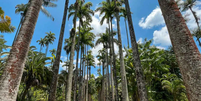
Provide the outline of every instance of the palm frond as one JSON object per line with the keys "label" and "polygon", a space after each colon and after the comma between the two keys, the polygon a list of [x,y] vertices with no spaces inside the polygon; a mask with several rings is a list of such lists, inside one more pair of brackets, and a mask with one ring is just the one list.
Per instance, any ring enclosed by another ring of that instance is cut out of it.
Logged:
{"label": "palm frond", "polygon": [[47,17],[52,18],[50,19],[54,21],[54,19],[52,15],[42,6],[41,7],[41,10]]}

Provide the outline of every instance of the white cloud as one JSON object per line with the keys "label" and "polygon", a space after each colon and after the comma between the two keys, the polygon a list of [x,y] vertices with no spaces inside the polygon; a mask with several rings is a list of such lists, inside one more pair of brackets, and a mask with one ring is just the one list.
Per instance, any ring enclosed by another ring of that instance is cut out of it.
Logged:
{"label": "white cloud", "polygon": [[143,43],[143,39],[142,38],[138,38],[140,39],[136,42],[139,43],[141,43],[139,44]]}
{"label": "white cloud", "polygon": [[139,26],[143,28],[143,29],[147,29],[148,28],[149,29],[155,26],[162,25],[165,23],[164,21],[160,7],[156,7],[145,19],[144,17],[142,18],[141,19],[139,23]]}
{"label": "white cloud", "polygon": [[[95,61],[96,66],[98,62],[99,63],[98,59],[95,57],[99,54],[98,51],[102,49],[103,49],[103,44],[100,44],[91,49],[92,51],[92,55],[94,56],[95,60]],[[116,54],[118,54],[119,50],[119,49],[118,45],[114,44],[115,55]],[[109,54],[109,51],[108,52]]]}
{"label": "white cloud", "polygon": [[[105,33],[106,29],[107,26],[108,28],[108,25],[106,21],[105,20],[101,26],[100,23],[100,22],[103,16],[101,15],[100,17],[100,12],[95,12],[94,16],[92,16],[93,22],[92,20],[91,25],[94,29],[91,31],[96,35],[98,35],[100,33]],[[99,60],[95,57],[98,55],[98,51],[102,49],[103,48],[103,44],[100,44],[96,46],[91,49],[92,51],[92,55],[94,56],[96,65],[97,65],[98,61]],[[118,52],[118,48],[117,45],[114,45],[115,49],[115,53]],[[112,28],[117,28],[116,25],[116,24],[111,25],[114,27]],[[96,37],[95,39],[95,43],[96,42],[99,37]]]}
{"label": "white cloud", "polygon": [[171,45],[171,43],[169,35],[167,29],[166,25],[165,27],[164,27],[160,30],[155,30],[153,34],[153,42],[155,45],[159,45],[164,47],[167,46]]}
{"label": "white cloud", "polygon": [[102,49],[104,47],[102,46],[104,45],[100,44],[96,46],[91,49],[92,50],[92,54],[93,56],[97,56],[98,55],[98,51]]}
{"label": "white cloud", "polygon": [[[63,65],[65,64],[64,61],[67,61],[67,57],[65,56],[61,56],[61,58],[59,58],[63,61],[61,62],[60,63],[60,68],[63,68],[61,69],[66,70],[66,65],[64,68]],[[68,67],[67,66],[67,68],[68,68]]]}
{"label": "white cloud", "polygon": [[[76,59],[72,62],[75,64],[77,60]],[[78,59],[78,65],[80,63],[80,59]]]}
{"label": "white cloud", "polygon": [[90,23],[91,25],[94,29],[91,31],[96,35],[100,33],[104,33],[106,29],[107,26],[108,28],[108,25],[105,20],[101,26],[100,24],[101,18],[104,16],[99,16],[100,12],[95,12],[94,16],[92,16],[92,20],[94,20]]}
{"label": "white cloud", "polygon": [[62,62],[60,62],[60,68],[63,68],[61,69],[66,70],[66,67],[68,70],[68,67],[65,66],[65,67],[62,66],[66,63]]}
{"label": "white cloud", "polygon": [[[168,32],[166,26],[164,26],[165,23],[163,18],[162,13],[159,7],[155,7],[157,8],[153,10],[146,18],[147,19],[143,18],[142,18],[139,23],[139,26],[145,29],[146,28],[153,28],[155,26],[163,25],[163,27],[159,30],[155,30],[153,33],[153,43],[159,48],[164,49],[164,47],[166,47],[170,45],[171,45],[171,43]],[[189,22],[188,20],[187,25],[190,30],[193,30],[198,27],[197,26],[195,22],[195,20],[191,11],[190,10],[186,10],[188,11],[182,12],[182,14],[183,16],[188,15],[190,16],[187,16],[187,19],[189,19]],[[201,19],[201,3],[199,0],[194,7],[192,9],[196,12],[197,16]],[[182,0],[181,4],[183,2]],[[201,20],[200,23],[201,25]]]}

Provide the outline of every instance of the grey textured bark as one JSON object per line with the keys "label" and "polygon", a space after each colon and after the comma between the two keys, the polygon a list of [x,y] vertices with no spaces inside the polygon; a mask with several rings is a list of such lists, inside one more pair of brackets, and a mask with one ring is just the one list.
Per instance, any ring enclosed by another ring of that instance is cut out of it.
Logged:
{"label": "grey textured bark", "polygon": [[21,27],[22,23],[24,19],[24,15],[22,15],[21,19],[16,32],[12,45],[13,47],[14,42],[15,42],[19,32],[19,30]]}
{"label": "grey textured bark", "polygon": [[5,67],[4,70],[4,71],[0,79],[0,101],[16,101],[17,95],[17,91],[18,93],[20,83],[24,68],[25,61],[26,59],[30,44],[34,31],[35,27],[39,14],[42,3],[42,0],[32,0],[30,4],[29,8],[25,16],[25,18],[20,29],[18,36],[16,40],[13,45]]}
{"label": "grey textured bark", "polygon": [[130,34],[131,43],[132,47],[133,55],[133,59],[134,59],[133,63],[135,67],[136,77],[138,89],[139,97],[140,97],[140,101],[148,101],[148,99],[146,85],[144,78],[143,72],[140,59],[138,51],[138,46],[136,40],[134,29],[134,28],[131,15],[130,8],[128,0],[123,0],[125,1],[125,5],[127,13],[128,22]]}
{"label": "grey textured bark", "polygon": [[[79,28],[78,41],[78,48],[77,52],[76,65],[76,70],[75,79],[75,83],[74,87],[75,86],[73,99],[75,100],[73,101],[76,101],[77,93],[76,94],[77,90],[77,86],[78,74],[78,67],[79,57],[80,45],[79,47],[80,43],[80,29],[81,25],[79,22]],[[80,20],[80,22],[81,22],[81,21]]]}
{"label": "grey textured bark", "polygon": [[[105,100],[108,101],[108,93],[107,90],[108,92],[107,88],[108,84],[109,83],[105,82]],[[105,81],[107,81],[107,72],[106,75]],[[106,71],[107,71],[107,70],[106,69]]]}
{"label": "grey textured bark", "polygon": [[[116,16],[117,22],[117,26],[118,40],[119,44],[118,42],[119,49],[120,63],[120,70],[121,76],[122,90],[122,101],[129,101],[128,92],[127,84],[126,73],[124,62],[124,60],[122,46],[121,34],[120,27],[120,22],[119,24],[120,20],[119,14],[117,11],[115,15]],[[115,2],[115,6],[118,6],[116,4],[116,0],[114,0]]]}
{"label": "grey textured bark", "polygon": [[158,0],[159,4],[163,14],[163,16],[165,20],[170,37],[173,47],[179,66],[186,89],[187,93],[188,100],[191,101],[201,101],[201,76],[201,56],[190,32],[186,24],[184,19],[181,14],[177,5],[174,0]]}
{"label": "grey textured bark", "polygon": [[[73,21],[74,26],[73,29],[73,34],[75,35],[72,35],[72,44],[70,54],[70,63],[68,75],[68,84],[67,97],[67,101],[71,101],[71,95],[72,83],[73,71],[73,67],[74,63],[73,65],[75,50],[75,45],[76,31],[76,21],[77,20]],[[76,0],[75,5],[77,5],[77,8],[75,12],[75,16],[73,17],[77,18],[77,14],[78,4],[78,0]]]}
{"label": "grey textured bark", "polygon": [[[87,64],[86,66],[87,70],[87,74],[86,85],[86,101],[88,101],[88,77],[89,71],[88,64],[89,66],[88,60],[86,60]],[[87,54],[85,55],[88,55],[88,51]],[[88,49],[87,48],[87,50],[88,50]]]}
{"label": "grey textured bark", "polygon": [[[79,88],[82,88],[82,77],[83,79],[82,74],[82,53],[83,55],[82,51],[82,47],[81,49],[81,53],[80,58],[81,56],[80,63],[80,72],[79,76],[80,74],[79,79]],[[82,89],[79,89],[78,95],[78,99],[81,99]]]}
{"label": "grey textured bark", "polygon": [[101,90],[99,90],[98,93],[98,101],[101,101]]}
{"label": "grey textured bark", "polygon": [[111,19],[109,27],[110,25],[111,28],[110,37],[110,41],[109,39],[110,43],[108,44],[110,44],[109,48],[110,46],[110,56],[112,56],[111,59],[111,61],[113,65],[114,74],[114,78],[115,92],[116,95],[115,100],[118,101],[119,101],[118,89],[117,74],[116,62],[116,58],[114,48],[114,44],[113,37],[111,33],[113,33],[112,20],[112,19],[111,17],[110,21]]}
{"label": "grey textured bark", "polygon": [[48,101],[55,101],[56,97],[57,84],[58,80],[58,76],[60,61],[62,46],[64,33],[65,29],[66,19],[68,7],[69,0],[66,0],[65,2],[64,13],[61,27],[59,39],[57,50],[56,57],[55,61],[53,65],[53,78],[51,84],[50,95],[49,93]]}
{"label": "grey textured bark", "polygon": [[40,52],[39,50],[40,54],[42,50],[42,44],[40,47]]}
{"label": "grey textured bark", "polygon": [[125,21],[126,32],[127,36],[127,40],[128,48],[130,48],[129,41],[128,31],[127,26],[127,22],[125,17],[124,21]]}
{"label": "grey textured bark", "polygon": [[85,55],[84,50],[84,45],[82,49],[81,47],[82,55],[82,75],[81,88],[81,94],[80,98],[81,96],[81,101],[83,101],[84,96],[83,98],[84,94],[84,53]]}
{"label": "grey textured bark", "polygon": [[[83,59],[84,55],[83,57],[84,53],[84,49],[82,47],[81,45],[81,63],[80,61],[81,65],[80,64],[81,72],[80,70],[81,74],[80,73],[81,77],[80,88],[80,93],[79,98],[82,99],[83,93],[83,72],[84,60]],[[82,100],[81,99],[81,101],[82,101]]]}
{"label": "grey textured bark", "polygon": [[[102,94],[101,94],[101,101],[105,101],[105,92],[104,89],[105,89],[105,80],[104,80],[105,75],[104,75],[104,68],[106,67],[104,65],[105,63],[104,62],[102,63],[102,75],[103,75],[103,78],[102,78],[102,90],[101,91],[102,91]],[[103,60],[104,61],[104,60]]]}
{"label": "grey textured bark", "polygon": [[48,48],[49,48],[49,44],[47,44],[46,47],[45,56],[47,56]]}
{"label": "grey textured bark", "polygon": [[67,101],[67,82],[65,82],[65,101]]}
{"label": "grey textured bark", "polygon": [[[83,100],[86,101],[85,97],[86,99],[86,97],[85,93],[86,95],[86,81],[85,77],[86,73],[86,66],[87,64],[85,59],[83,67],[84,71],[84,73],[83,78],[84,76],[83,85]],[[85,49],[84,47],[84,54],[86,54],[86,45],[84,45]],[[85,55],[84,58],[86,59]]]}
{"label": "grey textured bark", "polygon": [[[113,70],[112,66],[110,66],[110,70],[111,82],[111,87],[110,91],[111,89],[110,93],[111,91],[111,97],[112,95],[111,101],[115,101],[114,92],[115,92],[114,89],[114,83],[113,74]],[[109,60],[107,56],[107,60],[109,63],[108,59]],[[108,63],[108,65],[109,65],[109,64]]]}
{"label": "grey textured bark", "polygon": [[107,67],[107,79],[108,83],[107,81],[108,85],[108,88],[107,86],[108,90],[107,93],[108,91],[108,97],[107,95],[108,100],[110,100],[111,101],[109,97],[110,93],[110,85],[109,72],[108,59],[108,52],[107,48],[105,49],[106,53],[106,61],[107,65],[106,63]]}
{"label": "grey textured bark", "polygon": [[[113,58],[112,54],[112,50],[110,49],[110,62],[107,55],[107,62],[109,62],[110,66],[110,71],[111,75],[110,73],[111,77],[111,91],[112,97],[111,101],[115,101],[115,96],[114,92],[115,94],[114,83],[113,70],[114,67],[112,65]],[[107,44],[107,48],[110,48],[111,47],[111,46],[110,42],[109,43],[109,47]],[[109,34],[110,32],[110,26],[108,23],[109,29]],[[110,37],[109,36],[109,42],[110,41]],[[108,51],[107,49],[107,53],[108,55]],[[116,77],[116,74],[115,75]],[[116,79],[115,78],[115,80],[116,80]]]}

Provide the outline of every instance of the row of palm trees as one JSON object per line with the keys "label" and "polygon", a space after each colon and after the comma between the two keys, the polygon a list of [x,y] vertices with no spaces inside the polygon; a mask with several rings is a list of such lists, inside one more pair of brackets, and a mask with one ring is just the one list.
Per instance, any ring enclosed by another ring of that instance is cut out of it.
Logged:
{"label": "row of palm trees", "polygon": [[55,39],[55,34],[50,31],[49,34],[47,31],[46,33],[47,35],[43,38],[42,38],[39,40],[36,41],[39,43],[40,47],[40,52],[41,52],[43,47],[46,46],[46,50],[45,53],[47,56],[48,48],[49,48],[49,44],[53,44],[53,43],[56,38]]}
{"label": "row of palm trees", "polygon": [[[138,46],[136,41],[134,29],[128,0],[123,0],[119,1],[113,0],[102,1],[101,6],[97,8],[96,11],[100,11],[100,13],[103,17],[100,22],[101,25],[106,20],[108,27],[105,33],[100,34],[100,38],[97,40],[96,45],[102,42],[104,48],[100,53],[99,58],[102,62],[102,70],[103,74],[101,95],[102,101],[109,100],[114,101],[118,101],[120,97],[118,95],[117,71],[119,71],[117,67],[116,60],[116,55],[114,49],[114,42],[119,46],[120,69],[121,73],[122,97],[122,101],[129,101],[128,94],[127,79],[126,75],[121,38],[120,27],[119,23],[120,19],[120,13],[124,11],[124,15],[128,21],[128,25],[129,29],[132,48],[132,54],[133,62],[135,69],[136,79],[138,91],[139,101],[148,101],[147,91],[146,87],[145,78],[143,74],[143,70],[138,50]],[[93,5],[90,2],[86,3],[82,0],[78,0],[68,8],[68,0],[66,0],[63,19],[60,34],[59,41],[57,49],[56,58],[53,65],[53,76],[50,87],[50,93],[48,99],[49,101],[53,101],[55,100],[60,60],[65,26],[67,14],[68,9],[69,11],[69,18],[74,15],[73,22],[74,25],[70,33],[70,38],[66,40],[67,46],[66,44],[65,48],[67,55],[70,53],[70,59],[68,69],[68,73],[66,85],[66,101],[71,101],[71,94],[72,88],[74,88],[74,96],[73,97],[74,101],[78,98],[78,99],[89,100],[88,85],[88,75],[90,72],[91,68],[94,64],[93,57],[91,51],[89,51],[89,46],[93,48],[93,41],[95,37],[91,30],[94,29],[90,27],[90,23],[92,20],[91,15],[93,15],[93,11],[89,8]],[[200,72],[201,72],[199,63],[201,58],[200,54],[188,28],[183,17],[182,16],[176,3],[174,0],[158,0],[160,6],[168,29],[175,54],[177,58],[186,89],[189,101],[195,101],[201,99],[200,96],[195,96],[200,94],[199,88],[201,90],[200,81]],[[28,51],[30,48],[29,46],[33,35],[39,12],[43,4],[48,4],[53,5],[52,3],[45,0],[29,0],[28,8],[24,16],[19,33],[13,45],[2,75],[0,81],[0,99],[3,100],[12,101],[16,100],[18,91],[24,68],[24,64],[27,57]],[[114,39],[113,35],[116,33],[113,29],[112,22],[115,17],[117,20],[117,28],[118,40]],[[77,56],[75,72],[73,72],[75,50],[76,50]],[[105,83],[105,78],[106,76],[109,82],[109,67],[110,69],[110,77],[112,82]],[[48,51],[48,46],[52,41],[53,37],[46,37],[50,39],[47,45],[47,49]],[[80,64],[80,68],[78,68],[78,63],[79,57],[81,57]],[[37,84],[37,79],[30,79],[35,83]],[[31,84],[32,82],[26,83],[28,88]],[[79,25],[77,28],[76,22],[78,18]],[[77,92],[77,87],[82,88]],[[105,90],[105,84],[109,86]],[[85,78],[86,72],[87,67],[87,78]],[[72,85],[72,81],[74,81],[74,87]],[[107,96],[111,94],[111,99]],[[166,81],[162,82],[165,86]],[[81,47],[81,56],[79,55]],[[92,77],[89,74],[89,79]],[[106,68],[106,74],[104,71]],[[24,92],[26,94],[26,88]],[[125,8],[122,6],[125,5]],[[78,31],[75,30],[78,28]],[[110,54],[110,57],[107,55]]]}

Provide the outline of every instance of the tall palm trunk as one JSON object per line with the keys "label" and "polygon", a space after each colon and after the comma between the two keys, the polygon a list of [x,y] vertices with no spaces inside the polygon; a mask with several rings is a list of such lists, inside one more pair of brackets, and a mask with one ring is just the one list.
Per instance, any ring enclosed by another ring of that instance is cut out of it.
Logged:
{"label": "tall palm trunk", "polygon": [[81,86],[82,84],[81,89],[81,101],[84,101],[84,85],[85,79],[84,72],[85,68],[84,70],[85,65],[84,54],[85,54],[84,45],[82,47],[82,53],[83,51],[82,57],[82,61],[83,59],[82,64],[82,80],[81,84],[82,82]]}
{"label": "tall palm trunk", "polygon": [[[110,83],[111,87],[110,91],[111,95],[111,101],[115,101],[114,92],[114,83],[113,79],[114,81],[113,76],[113,70],[111,65],[110,67],[110,77],[111,81],[110,79],[111,85]],[[109,60],[107,55],[107,66],[109,66]],[[107,54],[110,54],[108,52],[108,48],[106,51],[107,51]],[[108,47],[108,46],[107,45],[107,47]],[[112,66],[112,63],[111,64]]]}
{"label": "tall palm trunk", "polygon": [[40,47],[40,54],[42,50],[42,44]]}
{"label": "tall palm trunk", "polygon": [[[129,101],[128,94],[127,81],[126,76],[126,72],[124,62],[123,52],[122,47],[121,33],[120,30],[120,22],[119,24],[120,20],[119,14],[117,11],[115,15],[116,16],[117,22],[117,26],[118,40],[119,51],[120,61],[120,70],[121,76],[122,90],[122,98],[123,96],[122,101]],[[114,0],[115,2],[115,7],[117,7],[116,2],[116,0]],[[112,24],[112,21],[111,22]]]}
{"label": "tall palm trunk", "polygon": [[130,34],[131,44],[132,44],[133,58],[134,59],[133,63],[135,67],[136,77],[138,89],[139,97],[140,97],[140,101],[148,101],[147,93],[146,84],[144,78],[143,72],[140,59],[138,51],[138,46],[136,40],[134,29],[132,20],[130,8],[128,0],[124,0],[125,2],[125,4],[127,15]]}
{"label": "tall palm trunk", "polygon": [[85,79],[85,75],[87,77],[87,76],[88,72],[86,75],[87,69],[86,71],[87,67],[87,62],[86,58],[87,54],[87,49],[85,44],[85,59],[84,72],[84,94],[83,98],[84,96],[84,101],[86,101],[86,85],[87,81],[86,83],[87,79],[88,78]]}
{"label": "tall palm trunk", "polygon": [[65,101],[67,101],[67,81],[65,81]]}
{"label": "tall palm trunk", "polygon": [[[105,101],[105,82],[104,77],[105,79],[104,71],[105,65],[104,67],[105,63],[103,59],[102,62],[103,60],[102,67],[102,76],[103,74],[102,83],[102,87],[101,85],[102,89],[102,91],[101,89],[102,93],[101,96],[102,94],[101,99],[102,97],[101,101]],[[102,55],[103,57],[103,54]]]}
{"label": "tall palm trunk", "polygon": [[109,25],[111,28],[110,37],[109,42],[110,40],[110,56],[112,56],[111,59],[112,64],[113,62],[114,76],[114,80],[115,90],[116,96],[115,100],[118,101],[119,101],[118,88],[117,75],[116,61],[116,58],[114,48],[114,43],[112,34],[113,34],[112,20],[112,17],[110,20],[110,25]]}
{"label": "tall palm trunk", "polygon": [[25,18],[20,29],[19,34],[14,44],[13,45],[5,67],[4,70],[3,74],[1,75],[0,82],[0,100],[3,101],[15,101],[17,97],[17,93],[19,88],[20,83],[24,68],[24,66],[27,55],[29,48],[30,43],[34,32],[35,27],[39,14],[42,3],[42,0],[32,0],[30,4],[29,8],[25,16]]}
{"label": "tall palm trunk", "polygon": [[98,101],[102,101],[101,98],[102,100],[101,95],[101,90],[98,90]]}
{"label": "tall palm trunk", "polygon": [[[86,56],[84,56],[84,60],[85,59],[83,67],[84,71],[84,75],[82,76],[84,76],[83,85],[83,100],[86,101],[86,82],[85,78],[86,74],[86,67],[87,63],[86,60]],[[86,45],[84,45],[85,49],[84,47],[84,54],[86,54]]]}
{"label": "tall palm trunk", "polygon": [[48,101],[55,101],[56,97],[57,84],[58,80],[58,76],[60,61],[62,47],[64,32],[65,28],[66,20],[67,13],[69,0],[66,0],[64,9],[64,13],[61,27],[59,39],[57,50],[56,57],[55,61],[53,65],[53,70],[54,74],[53,72],[53,77],[51,85],[50,93],[49,96]]}
{"label": "tall palm trunk", "polygon": [[184,83],[186,87],[187,95],[189,101],[200,101],[201,97],[201,72],[201,63],[200,65],[201,60],[201,56],[190,32],[186,24],[184,19],[181,14],[177,5],[174,0],[158,0],[159,4],[163,14],[169,33],[170,37],[173,47],[179,66],[184,82]]}
{"label": "tall palm trunk", "polygon": [[19,30],[21,27],[22,23],[24,19],[24,13],[22,16],[19,24],[14,38],[12,45],[13,45],[16,40],[17,36],[18,36]]}
{"label": "tall palm trunk", "polygon": [[[106,46],[105,48],[106,53],[106,57],[107,69],[107,73],[108,85],[108,100],[110,100],[110,80],[109,77],[110,79],[109,75],[110,77],[109,73],[109,69],[108,58],[108,51]],[[111,68],[111,67],[110,66],[110,68]]]}
{"label": "tall palm trunk", "polygon": [[[67,101],[71,101],[71,92],[72,84],[73,70],[73,64],[74,56],[75,52],[74,54],[75,48],[75,44],[76,30],[76,20],[74,20],[73,23],[74,24],[73,31],[72,40],[72,44],[70,54],[70,63],[68,77],[68,86],[67,97]],[[77,18],[77,11],[79,6],[78,5],[78,0],[76,0],[75,4],[77,8],[75,12],[75,16],[73,17]]]}
{"label": "tall palm trunk", "polygon": [[[89,73],[88,69],[89,71],[88,65],[89,67],[89,62],[87,58],[86,63],[87,61],[86,69],[87,67],[87,73],[86,86],[86,101],[88,101],[88,77]],[[87,53],[86,55],[88,55],[88,52]],[[88,49],[86,50],[88,51]]]}
{"label": "tall palm trunk", "polygon": [[77,53],[76,66],[75,75],[75,79],[74,90],[73,94],[74,92],[73,99],[75,101],[76,101],[77,93],[77,87],[78,73],[78,69],[79,55],[79,49],[78,47]]}
{"label": "tall palm trunk", "polygon": [[[80,44],[80,29],[81,25],[79,22],[79,28],[78,41],[78,48],[77,52],[76,65],[76,70],[75,79],[75,83],[74,87],[75,85],[74,92],[74,98],[73,96],[74,100],[75,101],[76,101],[77,93],[76,95],[77,90],[77,86],[78,74],[78,64],[79,58]],[[80,20],[80,22],[81,22],[81,21]]]}
{"label": "tall palm trunk", "polygon": [[130,48],[129,41],[128,31],[127,27],[127,23],[126,18],[124,20],[126,29],[127,39],[128,48]]}
{"label": "tall palm trunk", "polygon": [[[82,77],[83,79],[82,74],[82,53],[83,55],[82,51],[82,47],[81,49],[81,53],[80,58],[81,56],[80,61],[80,67],[79,80],[79,88],[82,88]],[[82,89],[79,89],[78,95],[78,99],[81,99]]]}
{"label": "tall palm trunk", "polygon": [[[112,90],[113,88],[112,99],[114,101],[118,101],[119,99],[119,97],[118,92],[119,94],[118,90],[117,77],[116,63],[115,60],[114,50],[111,48],[113,48],[112,45],[113,41],[111,37],[113,33],[112,25],[111,27],[109,23],[108,24],[109,28],[109,32],[110,36],[109,34],[109,40],[110,54],[110,67],[113,67],[114,76],[114,80],[115,90],[113,89],[114,87],[113,85]],[[116,95],[115,96],[117,97],[114,98],[114,90]],[[113,62],[113,66],[112,64]]]}
{"label": "tall palm trunk", "polygon": [[[83,76],[83,70],[84,62],[83,57],[84,59],[83,54],[84,56],[84,50],[82,45],[81,48],[81,62],[79,62],[83,65],[80,66],[81,70],[80,72],[82,73],[80,74],[81,76],[80,88],[82,88],[78,91],[80,91],[79,99],[83,99],[82,96],[83,98],[83,79],[84,81]],[[82,101],[83,100],[81,100],[81,101]]]}
{"label": "tall palm trunk", "polygon": [[91,66],[89,66],[89,81],[91,78]]}
{"label": "tall palm trunk", "polygon": [[49,43],[48,45],[47,43],[46,48],[45,56],[47,56],[48,49],[49,47]]}
{"label": "tall palm trunk", "polygon": [[105,74],[106,74],[105,79],[106,83],[105,81],[105,90],[104,88],[105,92],[105,100],[108,101],[108,94],[107,90],[108,92],[107,87],[108,86],[107,79],[107,72],[106,72],[107,70],[105,71],[106,73]]}

